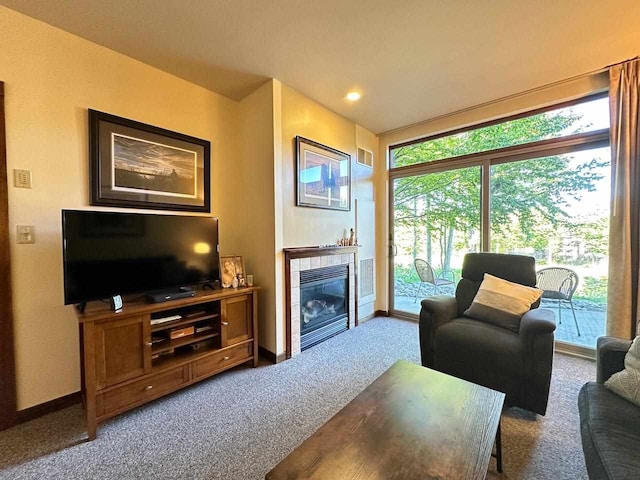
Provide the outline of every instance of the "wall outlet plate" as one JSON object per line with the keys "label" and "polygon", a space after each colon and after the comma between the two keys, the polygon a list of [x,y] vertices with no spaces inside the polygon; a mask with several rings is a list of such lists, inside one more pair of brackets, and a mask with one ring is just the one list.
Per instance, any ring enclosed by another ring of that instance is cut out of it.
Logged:
{"label": "wall outlet plate", "polygon": [[32,225],[17,225],[17,244],[31,244],[35,243],[35,239],[34,226]]}
{"label": "wall outlet plate", "polygon": [[14,169],[14,186],[20,188],[32,188],[31,171],[22,169]]}

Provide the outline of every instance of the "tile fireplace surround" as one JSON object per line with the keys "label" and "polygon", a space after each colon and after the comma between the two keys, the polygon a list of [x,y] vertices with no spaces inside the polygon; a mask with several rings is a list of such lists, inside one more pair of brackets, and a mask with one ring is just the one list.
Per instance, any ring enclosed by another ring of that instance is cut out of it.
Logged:
{"label": "tile fireplace surround", "polygon": [[347,264],[348,268],[349,303],[348,310],[348,329],[354,328],[357,324],[356,273],[355,268],[357,247],[345,247],[332,246],[328,247],[313,247],[287,248],[283,249],[285,254],[286,307],[286,359],[301,353],[300,342],[300,272],[330,266]]}

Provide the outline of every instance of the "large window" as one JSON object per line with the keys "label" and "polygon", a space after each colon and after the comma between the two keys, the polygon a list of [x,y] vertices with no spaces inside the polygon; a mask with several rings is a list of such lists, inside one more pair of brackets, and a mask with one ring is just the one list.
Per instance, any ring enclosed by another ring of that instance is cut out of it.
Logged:
{"label": "large window", "polygon": [[602,97],[595,100],[570,105],[519,118],[422,141],[412,142],[391,148],[390,162],[392,168],[412,165],[457,157],[530,143],[536,141],[563,137],[569,135],[596,131],[609,128],[608,98]]}
{"label": "large window", "polygon": [[[462,259],[467,252],[478,251],[534,255],[541,280],[540,287],[547,290],[542,306],[555,310],[558,327],[555,337],[561,341],[593,348],[598,336],[604,334],[606,304],[610,170],[610,154],[608,146],[608,103],[606,98],[596,98],[577,104],[470,131],[392,148],[391,157],[404,164],[390,170],[392,197],[392,310],[416,315],[420,308],[420,298],[436,293],[452,294],[459,279]],[[565,294],[561,300],[555,289]]]}
{"label": "large window", "polygon": [[418,312],[419,300],[430,293],[453,294],[455,286],[460,277],[462,262],[465,253],[480,250],[480,211],[481,171],[478,166],[395,179],[393,184],[394,200],[394,264],[396,309],[407,312]]}

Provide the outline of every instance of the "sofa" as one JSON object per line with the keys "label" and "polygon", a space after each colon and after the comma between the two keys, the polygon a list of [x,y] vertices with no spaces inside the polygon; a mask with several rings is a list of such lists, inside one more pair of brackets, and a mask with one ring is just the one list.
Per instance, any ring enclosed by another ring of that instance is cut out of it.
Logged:
{"label": "sofa", "polygon": [[612,374],[624,369],[624,358],[631,345],[631,341],[610,337],[599,337],[597,344],[597,381],[587,383],[581,388],[578,399],[582,443],[589,479],[631,479],[640,478],[640,408],[604,387],[604,383]]}

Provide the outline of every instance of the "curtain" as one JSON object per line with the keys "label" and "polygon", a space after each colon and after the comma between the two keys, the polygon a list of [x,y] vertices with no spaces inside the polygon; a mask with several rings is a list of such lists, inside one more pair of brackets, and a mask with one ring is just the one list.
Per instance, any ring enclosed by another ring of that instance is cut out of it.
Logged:
{"label": "curtain", "polygon": [[609,96],[611,121],[610,138],[611,142],[612,170],[611,212],[609,250],[609,272],[607,318],[607,335],[630,339],[638,334],[640,270],[640,132],[639,127],[640,59],[635,59],[611,67],[609,72],[610,82]]}

